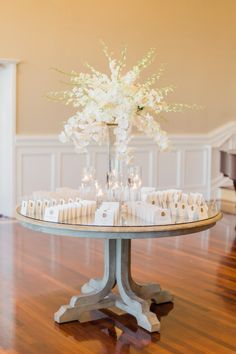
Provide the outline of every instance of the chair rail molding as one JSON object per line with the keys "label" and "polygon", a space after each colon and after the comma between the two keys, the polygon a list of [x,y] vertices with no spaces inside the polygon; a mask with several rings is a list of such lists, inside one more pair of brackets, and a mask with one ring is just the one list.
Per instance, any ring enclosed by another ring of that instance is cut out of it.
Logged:
{"label": "chair rail molding", "polygon": [[15,183],[16,181],[15,158],[15,145],[16,123],[16,73],[19,60],[7,59],[0,59],[0,169],[1,173],[0,184],[0,213],[9,216],[13,216],[15,207],[16,195]]}
{"label": "chair rail molding", "polygon": [[[179,188],[188,192],[198,191],[204,194],[207,199],[215,195],[215,190],[225,180],[219,171],[219,149],[236,147],[236,121],[232,121],[206,134],[169,135],[173,145],[172,151],[163,153],[159,152],[154,142],[150,139],[143,136],[135,136],[131,142],[134,152],[134,163],[142,166],[142,173],[143,185],[156,186],[161,189],[168,188]],[[62,186],[77,188],[80,183],[81,170],[87,164],[91,164],[96,168],[98,180],[104,181],[107,161],[107,146],[99,146],[94,143],[89,146],[87,154],[83,153],[75,154],[73,145],[66,145],[59,143],[57,135],[31,136],[17,135],[16,140],[16,196],[18,203],[22,196],[28,195],[34,190],[45,189],[49,190]]]}

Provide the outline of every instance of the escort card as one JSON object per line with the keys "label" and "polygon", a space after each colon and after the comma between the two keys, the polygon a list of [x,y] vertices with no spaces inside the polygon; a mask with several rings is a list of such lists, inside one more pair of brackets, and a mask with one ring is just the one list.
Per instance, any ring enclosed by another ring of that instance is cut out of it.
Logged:
{"label": "escort card", "polygon": [[53,198],[51,200],[51,206],[56,206],[57,204],[57,200]]}
{"label": "escort card", "polygon": [[190,220],[197,219],[198,217],[198,210],[197,210],[198,208],[196,204],[190,204],[192,205],[188,205],[187,208],[187,213],[188,217]]}
{"label": "escort card", "polygon": [[43,204],[42,200],[36,200],[36,217],[40,219],[42,218],[43,210]]}
{"label": "escort card", "polygon": [[113,226],[115,221],[115,210],[113,209],[106,209],[104,210],[98,209],[95,214],[95,219],[94,224],[97,225],[102,225]]}
{"label": "escort card", "polygon": [[31,217],[35,217],[35,201],[33,200],[29,200],[28,203],[28,215]]}
{"label": "escort card", "polygon": [[188,204],[185,202],[180,202],[179,205],[178,210],[178,214],[181,218],[181,216],[185,216],[187,212],[187,208]]}
{"label": "escort card", "polygon": [[59,222],[59,206],[55,206],[53,207],[49,207],[45,208],[44,216],[44,220],[46,221],[53,222]]}
{"label": "escort card", "polygon": [[[142,187],[141,190],[141,201],[142,201],[146,202],[148,197],[148,195],[153,194],[155,192],[155,188],[153,187]],[[130,199],[125,199],[128,200]]]}
{"label": "escort card", "polygon": [[201,205],[197,207],[198,211],[198,216],[200,220],[205,219],[209,218],[208,217],[208,209],[206,205]]}
{"label": "escort card", "polygon": [[24,200],[21,202],[21,214],[26,216],[28,212],[28,201]]}
{"label": "escort card", "polygon": [[155,212],[155,221],[154,221],[156,225],[172,224],[170,223],[172,222],[171,219],[170,210],[168,209],[158,208]]}
{"label": "escort card", "polygon": [[189,199],[191,200],[189,202],[191,203],[200,205],[204,203],[204,198],[202,194],[200,193],[190,193]]}
{"label": "escort card", "polygon": [[65,200],[62,198],[59,199],[59,204],[61,205],[65,204]]}
{"label": "escort card", "polygon": [[181,197],[181,201],[187,204],[188,203],[189,195],[186,193],[182,193]]}
{"label": "escort card", "polygon": [[155,205],[159,204],[159,200],[157,194],[153,194],[155,193],[147,195],[147,197],[146,202],[151,203],[149,204]]}
{"label": "escort card", "polygon": [[169,209],[165,208],[161,208],[149,203],[138,201],[140,202],[128,202],[127,205],[127,213],[138,217],[150,223],[159,225],[166,224],[170,224],[171,222],[171,214]]}
{"label": "escort card", "polygon": [[119,207],[120,207],[118,202],[105,202],[101,204],[100,208],[96,210],[95,215],[95,219],[94,224],[97,225],[103,225],[112,226],[118,222],[119,214]]}
{"label": "escort card", "polygon": [[43,212],[44,212],[46,208],[50,207],[50,200],[44,199],[43,202]]}
{"label": "escort card", "polygon": [[176,216],[178,213],[180,203],[178,202],[171,202],[169,205],[169,206],[171,213],[171,214]]}

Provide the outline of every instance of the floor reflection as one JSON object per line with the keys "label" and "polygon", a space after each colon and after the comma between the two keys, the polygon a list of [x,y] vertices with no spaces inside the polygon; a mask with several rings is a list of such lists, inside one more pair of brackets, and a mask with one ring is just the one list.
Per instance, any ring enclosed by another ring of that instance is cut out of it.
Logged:
{"label": "floor reflection", "polygon": [[[102,311],[91,311],[90,316],[90,321],[85,323],[73,322],[62,324],[55,324],[55,328],[59,331],[64,333],[67,336],[73,336],[74,339],[79,342],[88,340],[88,336],[83,336],[81,332],[89,333],[89,340],[94,341],[100,341],[101,344],[106,347],[106,352],[118,354],[119,353],[129,353],[132,348],[140,349],[147,347],[149,344],[154,343],[160,340],[160,333],[150,333],[138,326],[134,317],[128,314],[118,315],[106,309]],[[169,312],[173,309],[174,304],[170,302],[168,303],[159,305],[155,304],[151,304],[151,311],[155,313],[160,321],[162,317],[167,316]]]}
{"label": "floor reflection", "polygon": [[236,296],[235,279],[235,270],[232,272],[226,271],[227,267],[234,268],[235,268],[236,248],[236,229],[235,232],[235,237],[231,245],[231,247],[227,254],[221,258],[218,269],[217,274],[217,289],[216,291],[220,296],[223,299],[225,308],[231,313],[234,311],[233,305],[235,305]]}

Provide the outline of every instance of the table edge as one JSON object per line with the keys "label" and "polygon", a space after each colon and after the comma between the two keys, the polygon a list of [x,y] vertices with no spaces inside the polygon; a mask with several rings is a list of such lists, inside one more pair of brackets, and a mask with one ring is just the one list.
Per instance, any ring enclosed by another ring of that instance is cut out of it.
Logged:
{"label": "table edge", "polygon": [[213,225],[223,217],[221,210],[214,216],[207,219],[192,221],[192,222],[176,224],[160,225],[136,226],[107,226],[89,225],[67,224],[49,222],[36,219],[23,215],[19,213],[19,207],[16,210],[16,218],[19,222],[46,228],[49,229],[51,228],[55,230],[65,230],[77,232],[84,231],[88,232],[105,233],[138,233],[161,232],[183,230],[190,230],[196,228],[202,228]]}

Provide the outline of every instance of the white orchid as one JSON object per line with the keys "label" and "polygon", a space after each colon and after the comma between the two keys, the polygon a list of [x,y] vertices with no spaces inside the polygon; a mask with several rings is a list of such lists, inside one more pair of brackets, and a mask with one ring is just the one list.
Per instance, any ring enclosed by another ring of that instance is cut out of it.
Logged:
{"label": "white orchid", "polygon": [[165,100],[165,96],[174,90],[172,86],[157,89],[151,87],[160,77],[163,71],[163,67],[161,67],[158,73],[154,75],[142,84],[136,83],[142,70],[146,68],[154,59],[155,49],[150,49],[144,57],[130,70],[126,74],[122,74],[126,59],[126,48],[122,51],[120,60],[116,60],[109,54],[106,46],[104,46],[104,52],[109,62],[110,76],[99,72],[89,65],[87,65],[92,73],[77,73],[73,71],[69,74],[63,73],[69,77],[69,84],[71,88],[62,92],[56,92],[50,93],[50,97],[56,100],[60,100],[67,104],[72,104],[76,110],[76,114],[68,119],[63,131],[59,137],[61,142],[66,143],[71,141],[76,145],[76,150],[81,151],[93,140],[98,144],[102,144],[108,135],[108,124],[114,124],[118,126],[114,129],[116,140],[115,144],[118,157],[129,161],[131,157],[129,148],[128,147],[132,132],[133,127],[153,138],[161,150],[166,150],[169,145],[169,141],[166,132],[161,129],[158,119],[161,113],[166,112],[177,112],[194,106],[182,104],[168,104]]}

